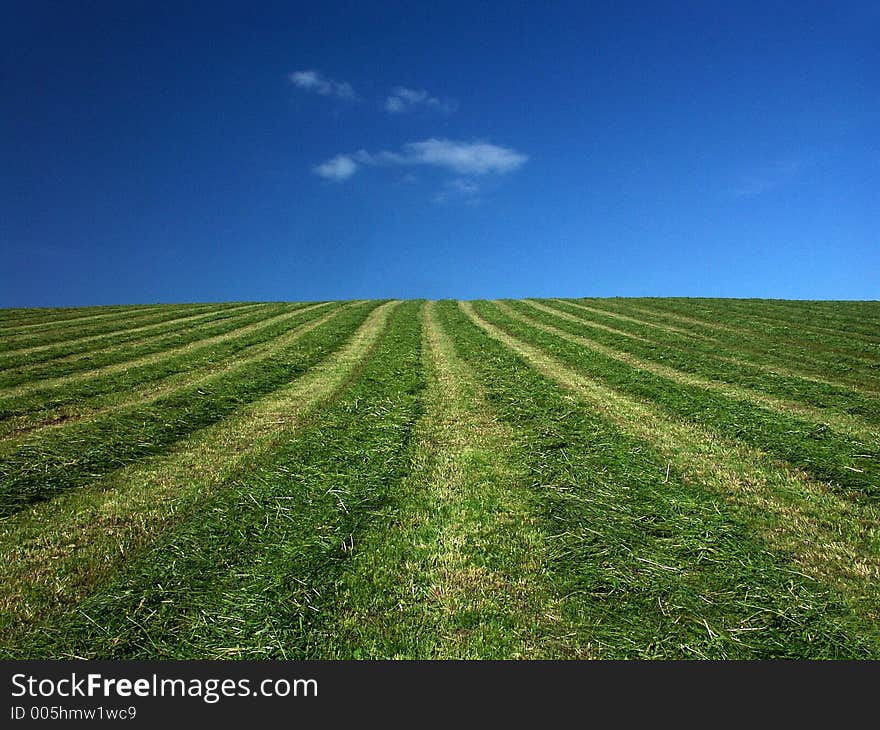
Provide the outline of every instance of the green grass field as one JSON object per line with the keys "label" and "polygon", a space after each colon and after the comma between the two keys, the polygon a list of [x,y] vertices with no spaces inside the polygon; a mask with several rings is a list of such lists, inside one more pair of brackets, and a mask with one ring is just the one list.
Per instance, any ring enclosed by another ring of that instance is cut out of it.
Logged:
{"label": "green grass field", "polygon": [[880,303],[697,299],[549,299],[460,302],[393,301],[135,306],[0,311],[0,655],[4,658],[609,658],[880,658]]}

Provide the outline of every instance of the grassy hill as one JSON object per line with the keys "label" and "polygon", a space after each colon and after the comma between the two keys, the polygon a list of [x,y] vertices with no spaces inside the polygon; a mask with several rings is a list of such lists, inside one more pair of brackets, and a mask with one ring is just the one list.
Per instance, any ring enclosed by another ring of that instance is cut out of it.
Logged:
{"label": "grassy hill", "polygon": [[0,310],[0,657],[123,658],[880,658],[880,303],[694,299],[550,299],[461,302],[389,301],[227,304]]}

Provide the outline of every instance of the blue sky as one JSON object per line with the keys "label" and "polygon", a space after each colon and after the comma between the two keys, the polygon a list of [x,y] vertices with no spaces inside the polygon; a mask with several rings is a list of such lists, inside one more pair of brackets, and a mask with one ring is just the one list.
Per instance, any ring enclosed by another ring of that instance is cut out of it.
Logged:
{"label": "blue sky", "polygon": [[873,3],[764,2],[534,3],[15,3],[7,5],[0,34],[0,164],[0,306],[48,306],[156,302],[410,297],[683,296],[878,299],[880,290],[880,5]]}

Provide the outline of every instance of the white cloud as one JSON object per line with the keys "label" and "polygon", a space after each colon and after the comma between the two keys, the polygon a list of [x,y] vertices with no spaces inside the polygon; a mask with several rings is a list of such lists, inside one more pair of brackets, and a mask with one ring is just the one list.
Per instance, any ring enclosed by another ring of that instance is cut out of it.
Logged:
{"label": "white cloud", "polygon": [[315,70],[305,70],[289,73],[289,79],[294,85],[303,90],[325,96],[331,96],[346,100],[354,100],[356,96],[352,87],[349,83],[336,81],[327,77]]}
{"label": "white cloud", "polygon": [[313,168],[314,173],[321,177],[335,181],[343,181],[348,179],[357,171],[358,165],[349,155],[338,155],[337,156]]}
{"label": "white cloud", "polygon": [[409,111],[418,106],[422,106],[445,113],[453,113],[458,105],[455,101],[448,99],[441,99],[432,96],[425,90],[410,89],[405,87],[397,87],[390,96],[386,98],[385,109],[390,113],[400,113]]}
{"label": "white cloud", "polygon": [[460,178],[451,182],[452,189],[459,194],[463,193],[476,194],[478,184],[471,178],[490,175],[502,175],[515,171],[529,159],[526,155],[512,149],[484,142],[465,142],[432,138],[404,145],[402,152],[382,151],[372,153],[362,149],[350,154],[341,154],[313,169],[321,177],[342,181],[351,177],[360,165],[377,166],[414,166],[421,165],[437,167],[455,173]]}
{"label": "white cloud", "polygon": [[423,141],[406,144],[401,152],[381,151],[375,154],[360,149],[352,157],[362,164],[379,166],[384,165],[429,165],[448,169],[459,175],[474,176],[489,174],[504,174],[516,170],[528,160],[527,156],[512,149],[484,142],[466,142],[443,139],[431,138]]}
{"label": "white cloud", "polygon": [[447,168],[460,175],[504,174],[516,170],[528,160],[527,156],[511,149],[483,142],[460,142],[444,139],[431,139],[406,145],[406,157],[413,164],[426,164]]}

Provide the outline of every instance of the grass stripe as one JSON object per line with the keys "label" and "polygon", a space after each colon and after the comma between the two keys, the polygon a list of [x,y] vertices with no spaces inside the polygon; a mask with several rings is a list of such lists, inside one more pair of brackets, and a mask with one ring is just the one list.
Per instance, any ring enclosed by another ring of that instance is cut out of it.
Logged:
{"label": "grass stripe", "polygon": [[[633,301],[677,311],[688,310],[699,312],[701,316],[708,314],[712,319],[720,314],[722,319],[731,316],[752,326],[761,324],[760,317],[785,326],[795,325],[797,329],[817,327],[823,330],[827,324],[834,331],[868,323],[864,334],[876,335],[878,323],[876,316],[871,317],[873,302],[849,302],[852,306],[849,311],[835,310],[842,302],[823,301],[723,299],[697,298],[692,299],[670,298],[653,298]],[[787,305],[794,308],[780,317],[778,307]],[[778,315],[771,314],[776,307]]]}
{"label": "grass stripe", "polygon": [[55,316],[46,314],[36,309],[12,309],[0,310],[0,338],[10,335],[26,333],[30,331],[37,331],[40,326],[46,326],[51,322],[53,326],[59,326],[66,322],[83,317],[94,316],[102,311],[106,314],[117,314],[126,312],[126,307],[105,308],[97,307],[85,307],[81,308],[63,308],[56,310]]}
{"label": "grass stripe", "polygon": [[[566,311],[563,318],[578,322],[582,326],[594,330],[602,332],[606,332],[617,337],[621,337],[638,341],[648,344],[653,344],[653,341],[647,337],[603,324],[594,320],[574,317]],[[548,312],[555,313],[560,311],[547,306],[539,299],[521,301]],[[577,307],[582,310],[591,311],[598,311],[593,308],[589,308],[582,305],[571,303],[570,306]],[[570,304],[562,300],[550,300],[559,306],[566,306]],[[626,318],[620,318],[628,322],[633,320]]]}
{"label": "grass stripe", "polygon": [[48,363],[26,372],[10,376],[6,381],[12,383],[0,391],[0,397],[18,396],[31,391],[41,390],[51,392],[69,384],[95,378],[162,360],[184,352],[212,345],[237,336],[259,330],[289,318],[299,312],[309,311],[324,304],[307,306],[295,306],[292,310],[286,305],[274,305],[269,309],[205,324],[192,330],[185,329],[139,343],[126,344],[93,353],[84,358],[68,362]]}
{"label": "grass stripe", "polygon": [[[714,360],[755,369],[766,373],[813,382],[849,390],[855,389],[867,394],[880,395],[880,391],[871,391],[865,388],[863,379],[848,380],[844,378],[834,380],[816,374],[817,369],[824,374],[827,370],[819,360],[811,359],[817,365],[805,367],[805,358],[796,358],[797,369],[780,365],[780,360],[791,365],[792,357],[783,353],[778,355],[768,352],[767,348],[761,349],[750,346],[748,341],[736,340],[732,350],[729,343],[716,337],[711,337],[700,332],[679,328],[671,329],[652,320],[664,321],[663,316],[657,317],[649,310],[630,306],[626,310],[642,318],[628,316],[627,320],[635,327],[656,327],[670,336],[660,341],[651,339],[652,345],[661,346],[664,342],[676,346],[683,351],[693,350]],[[576,313],[584,307],[571,300],[557,299],[553,300],[534,300],[540,303],[548,303],[553,307],[571,313]],[[618,313],[592,306],[591,311],[611,316]],[[604,301],[601,306],[611,306]],[[623,305],[615,302],[618,309]],[[732,333],[734,328],[728,328]]]}
{"label": "grass stripe", "polygon": [[702,322],[704,328],[715,330],[726,326],[728,338],[733,337],[742,342],[756,341],[771,349],[782,344],[787,349],[797,349],[812,360],[834,362],[834,356],[842,356],[855,365],[865,366],[877,362],[878,342],[868,335],[848,332],[845,324],[836,330],[811,328],[809,319],[800,324],[763,321],[754,317],[755,307],[750,311],[739,310],[733,303],[719,307],[697,306],[681,306],[672,301],[657,300],[652,309],[668,317],[684,317]]}
{"label": "grass stripe", "polygon": [[[125,367],[127,363],[149,355],[163,352],[210,336],[216,333],[223,333],[248,324],[258,324],[271,316],[277,316],[291,310],[289,305],[270,305],[258,310],[228,317],[214,317],[210,320],[190,328],[185,324],[171,327],[167,331],[141,338],[136,336],[129,342],[125,331],[109,338],[115,342],[109,342],[106,348],[94,347],[82,352],[56,358],[46,357],[0,374],[0,393],[5,394],[14,394],[65,382],[64,378],[90,378],[104,372],[103,368],[115,366]],[[294,308],[305,308],[295,304]]]}
{"label": "grass stripe", "polygon": [[[626,364],[635,369],[647,371],[682,384],[717,392],[731,398],[773,410],[792,414],[816,424],[828,425],[841,432],[857,438],[869,440],[880,437],[880,428],[875,424],[880,421],[880,403],[873,403],[866,399],[858,399],[851,392],[847,403],[854,411],[856,405],[860,406],[858,412],[870,416],[875,423],[844,413],[831,411],[827,406],[819,409],[802,402],[783,399],[751,388],[741,387],[733,383],[746,381],[746,373],[742,367],[729,371],[711,371],[715,374],[727,376],[735,382],[701,377],[679,367],[698,368],[702,362],[692,353],[672,356],[668,348],[658,348],[653,357],[674,363],[677,367],[670,367],[600,343],[590,338],[573,333],[560,319],[580,324],[577,318],[530,301],[527,306],[549,315],[550,319],[498,302],[498,306],[505,314],[547,332],[587,347],[607,357]],[[800,393],[807,388],[801,380]],[[798,384],[796,380],[792,387],[796,393]],[[832,396],[841,397],[835,391]],[[549,322],[559,323],[558,327]]]}
{"label": "grass stripe", "polygon": [[[734,311],[745,316],[757,324],[767,324],[773,326],[794,327],[798,330],[812,331],[818,334],[830,334],[837,336],[864,335],[870,337],[880,337],[880,313],[875,302],[838,302],[826,301],[800,302],[781,300],[733,300],[729,306]],[[710,311],[716,303],[709,299],[706,303]],[[849,312],[838,308],[842,305],[848,305]],[[873,307],[875,316],[870,316]]]}
{"label": "grass stripe", "polygon": [[[770,510],[778,517],[777,532],[770,535],[771,540],[784,539],[786,550],[804,550],[800,566],[819,579],[833,575],[856,582],[853,594],[861,593],[876,579],[875,601],[880,605],[880,511],[875,506],[855,504],[834,494],[825,485],[809,478],[806,474],[734,440],[724,438],[711,429],[676,419],[655,406],[629,397],[565,365],[543,351],[507,334],[469,308],[467,312],[481,328],[525,358],[542,373],[586,399],[605,416],[630,433],[655,445],[672,464],[692,482],[714,485],[719,491],[736,495],[737,500],[745,500],[758,512]],[[804,503],[803,511],[795,511],[799,502]],[[860,554],[852,546],[860,546]]]}
{"label": "grass stripe", "polygon": [[[814,320],[806,306],[799,322],[778,322],[763,320],[761,313],[766,302],[757,302],[746,303],[735,300],[699,300],[682,304],[676,300],[657,299],[654,305],[663,311],[671,311],[677,314],[697,315],[712,322],[721,322],[751,336],[771,340],[775,338],[785,341],[807,343],[813,349],[830,353],[853,354],[857,357],[869,355],[868,348],[875,353],[880,342],[876,337],[880,334],[875,324],[860,331],[852,324],[865,315],[864,310],[855,320],[849,319],[841,323],[835,328],[814,328],[811,324]],[[869,302],[859,303],[866,307]],[[858,349],[853,352],[854,344]]]}
{"label": "grass stripe", "polygon": [[94,420],[120,408],[146,404],[182,388],[201,384],[220,374],[229,372],[247,362],[268,356],[278,351],[301,333],[324,323],[334,316],[338,306],[314,305],[295,312],[267,328],[254,329],[248,334],[224,339],[212,345],[195,348],[168,358],[159,357],[137,367],[123,368],[118,372],[99,378],[68,384],[63,391],[55,390],[14,399],[11,404],[0,399],[0,406],[6,414],[12,407],[22,414],[0,421],[0,457],[21,445],[42,437],[41,432],[63,429],[73,424]]}
{"label": "grass stripe", "polygon": [[[856,388],[864,390],[864,381],[833,380],[816,375],[817,370],[825,375],[828,363],[819,359],[799,356],[796,361],[797,370],[780,365],[780,361],[792,364],[792,354],[771,352],[767,346],[759,348],[752,345],[755,339],[750,333],[720,324],[699,324],[699,320],[683,317],[672,317],[616,300],[601,300],[592,307],[586,307],[577,301],[564,299],[544,300],[538,299],[534,301],[571,313],[590,312],[597,316],[624,316],[621,311],[628,312],[624,320],[638,330],[654,327],[669,337],[662,337],[663,342],[673,343],[684,349],[694,349],[714,359],[735,364],[743,364],[767,372],[843,388]],[[733,335],[715,337],[705,334],[706,330],[720,329]],[[700,331],[667,325],[670,319],[677,324],[695,327]],[[583,319],[592,325],[596,323],[591,319]],[[806,362],[813,362],[813,367],[807,366]],[[651,340],[656,345],[662,344],[656,340]]]}
{"label": "grass stripe", "polygon": [[[690,336],[699,336],[693,330],[694,326],[700,330],[716,330],[740,335],[744,330],[720,322],[700,319],[670,312],[662,311],[658,308],[652,308],[635,304],[630,300],[615,300],[611,301],[603,300],[596,305],[599,306],[616,307],[625,311],[637,313],[641,316],[648,317],[655,321],[668,322],[688,326],[686,327],[678,327],[679,331]],[[567,302],[574,305],[574,300],[558,300]]]}
{"label": "grass stripe", "polygon": [[[460,303],[466,318],[449,307],[444,311],[464,356],[483,372],[490,395],[500,412],[526,432],[540,478],[537,486],[547,497],[549,522],[556,526],[558,545],[551,573],[568,587],[564,611],[598,655],[606,658],[663,657],[733,658],[878,656],[880,637],[870,615],[852,613],[863,607],[801,572],[782,548],[786,543],[769,528],[765,537],[775,540],[773,552],[767,550],[747,518],[763,519],[765,527],[774,524],[759,508],[740,509],[738,487],[727,470],[755,477],[767,469],[765,461],[739,463],[710,437],[710,467],[720,481],[704,483],[705,471],[693,471],[692,455],[700,453],[702,432],[672,430],[680,426],[654,411],[603,386],[483,318],[469,303]],[[837,518],[848,524],[852,536],[858,522],[851,505],[839,501]],[[804,539],[795,525],[787,535],[793,545]],[[876,531],[873,537],[873,571],[876,567]],[[824,549],[824,533],[811,547]],[[473,331],[486,333],[493,345]],[[777,529],[789,518],[785,511]],[[843,555],[838,567],[848,568]]]}
{"label": "grass stripe", "polygon": [[[718,344],[726,348],[727,357],[716,353],[717,359],[732,362],[745,361],[785,376],[798,377],[834,386],[852,388],[875,396],[880,395],[877,367],[871,363],[857,362],[844,356],[827,353],[823,356],[814,350],[810,350],[805,342],[789,339],[789,343],[782,347],[780,337],[765,336],[745,329],[726,328],[735,334],[723,335],[719,333]],[[701,325],[697,319],[628,306],[627,310],[646,318],[670,318],[685,326],[696,327],[701,331],[710,330],[715,331],[719,325],[708,322]]]}
{"label": "grass stripe", "polygon": [[0,578],[0,643],[12,648],[34,624],[51,619],[83,599],[122,566],[134,560],[167,530],[204,510],[225,481],[291,438],[311,412],[333,396],[365,359],[384,330],[395,304],[390,302],[373,309],[351,339],[319,365],[266,397],[237,410],[232,416],[188,436],[167,452],[122,468],[84,489],[74,490],[0,521],[0,559],[8,568]]}
{"label": "grass stripe", "polygon": [[9,515],[33,503],[77,486],[146,456],[164,451],[189,433],[224,418],[243,405],[266,395],[297,374],[306,370],[339,346],[346,336],[358,326],[377,303],[366,306],[347,308],[323,325],[307,324],[286,335],[279,349],[258,359],[246,361],[236,368],[141,405],[112,412],[107,417],[90,422],[72,424],[60,431],[49,432],[42,438],[19,448],[0,463],[0,516]]}
{"label": "grass stripe", "polygon": [[473,378],[455,354],[447,334],[438,325],[432,302],[423,311],[422,366],[428,376],[424,412],[417,425],[411,469],[389,506],[376,516],[370,529],[349,547],[353,554],[333,603],[337,606],[314,640],[325,657],[441,659],[506,658],[584,656],[579,647],[569,647],[563,638],[571,632],[559,616],[559,599],[547,585],[543,562],[548,548],[536,517],[530,479],[509,429],[495,419]]}
{"label": "grass stripe", "polygon": [[[605,317],[609,317],[637,325],[643,328],[654,328],[666,333],[670,333],[690,338],[695,338],[715,342],[715,338],[704,334],[700,334],[667,324],[663,325],[635,318],[616,311],[603,309],[587,305],[580,301],[561,299],[556,298],[550,301]],[[621,335],[629,337],[638,337],[629,332],[617,331]],[[522,300],[538,303],[543,303],[541,299]],[[598,323],[589,320],[590,326],[596,327]]]}
{"label": "grass stripe", "polygon": [[[339,396],[316,413],[311,421],[264,460],[257,459],[229,479],[200,514],[196,514],[63,617],[15,644],[9,654],[35,656],[216,657],[241,656],[286,658],[311,655],[310,632],[334,610],[331,595],[350,554],[341,549],[342,536],[357,535],[392,494],[409,464],[412,429],[420,413],[419,323],[417,302],[399,306],[372,355]],[[316,613],[308,605],[324,607]]]}
{"label": "grass stripe", "polygon": [[183,315],[164,322],[125,329],[118,334],[108,335],[94,335],[78,338],[65,338],[63,343],[56,342],[9,351],[0,356],[0,371],[15,367],[22,367],[47,360],[64,358],[97,349],[105,350],[117,344],[134,340],[140,341],[201,322],[231,317],[246,311],[263,308],[267,305],[255,304],[247,304],[204,313]]}
{"label": "grass stripe", "polygon": [[[845,397],[854,390],[866,394],[878,392],[870,388],[877,383],[870,375],[871,366],[854,368],[838,356],[833,367],[821,359],[804,356],[802,348],[794,350],[781,349],[778,341],[768,342],[762,349],[742,340],[717,339],[712,343],[695,341],[672,333],[655,335],[652,339],[656,348],[667,346],[673,348],[676,353],[699,353],[701,358],[735,365],[746,374],[751,374],[760,381],[780,386],[778,379],[766,380],[759,373],[770,373],[813,383],[818,383],[835,388]],[[586,313],[575,304],[557,300],[552,300],[548,303],[552,309],[566,312],[591,323],[602,314]],[[634,322],[626,326],[642,333],[645,328],[635,324],[635,318],[631,318]],[[797,361],[798,371],[791,371],[778,363],[787,365]],[[838,378],[835,382],[828,379],[829,371],[833,371]]]}
{"label": "grass stripe", "polygon": [[84,320],[101,319],[158,309],[159,307],[172,305],[124,305],[113,307],[104,307],[60,308],[50,311],[55,314],[45,314],[38,310],[29,309],[3,310],[8,313],[4,320],[9,323],[0,327],[0,334],[14,333],[22,329],[32,331],[41,328],[61,327],[74,322],[80,322]]}
{"label": "grass stripe", "polygon": [[60,319],[84,316],[103,312],[108,313],[142,305],[122,304],[115,305],[87,305],[76,307],[10,307],[0,308],[0,323],[8,320],[19,321],[29,318],[35,321],[54,317]]}
{"label": "grass stripe", "polygon": [[681,383],[643,369],[638,369],[589,347],[508,316],[495,305],[477,302],[474,309],[482,316],[514,336],[537,345],[575,369],[590,374],[622,392],[658,405],[686,421],[711,424],[713,429],[728,437],[772,453],[798,467],[852,499],[874,501],[880,496],[880,457],[876,439],[859,440],[804,421],[783,412],[769,410],[696,386]]}
{"label": "grass stripe", "polygon": [[88,326],[84,325],[73,329],[69,326],[44,331],[38,334],[4,337],[3,348],[7,350],[15,348],[43,344],[50,344],[68,336],[73,332],[75,337],[80,337],[89,335],[110,334],[132,328],[130,327],[164,322],[187,313],[208,312],[224,308],[231,305],[200,305],[183,308],[161,306],[141,313],[120,315],[114,319]]}

